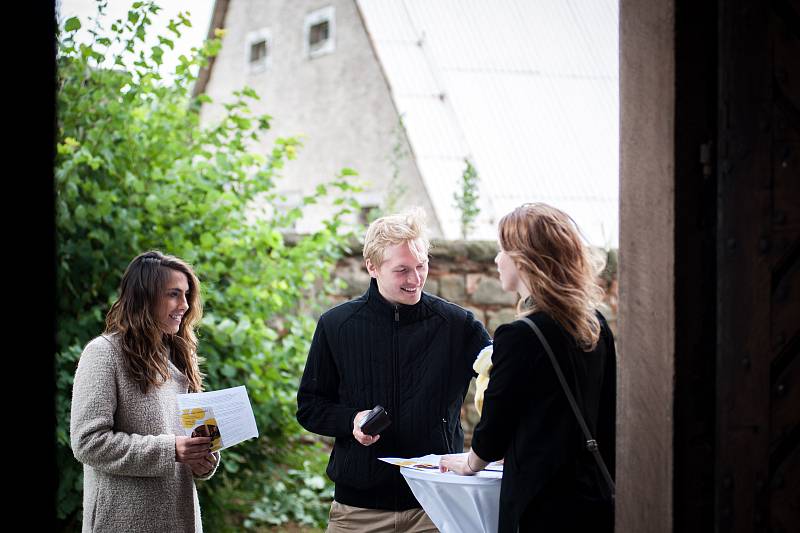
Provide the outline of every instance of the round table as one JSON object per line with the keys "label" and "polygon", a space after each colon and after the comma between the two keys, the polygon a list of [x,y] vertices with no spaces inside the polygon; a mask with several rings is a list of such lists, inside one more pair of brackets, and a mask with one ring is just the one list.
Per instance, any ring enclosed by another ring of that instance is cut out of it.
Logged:
{"label": "round table", "polygon": [[422,470],[410,467],[401,467],[400,471],[417,499],[433,522],[442,533],[496,533],[499,514],[499,501],[502,472],[492,471],[483,471],[474,476],[460,476],[450,472],[444,473]]}

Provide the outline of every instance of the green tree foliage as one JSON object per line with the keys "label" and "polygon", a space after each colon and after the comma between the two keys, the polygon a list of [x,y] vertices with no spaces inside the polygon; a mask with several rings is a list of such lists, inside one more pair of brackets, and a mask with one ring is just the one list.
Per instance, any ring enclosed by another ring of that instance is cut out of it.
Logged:
{"label": "green tree foliage", "polygon": [[[82,23],[76,17],[66,21],[58,37],[58,119],[56,175],[56,207],[58,279],[57,370],[57,436],[60,482],[57,511],[65,529],[73,529],[80,515],[82,470],[69,449],[69,412],[73,374],[84,344],[103,330],[104,316],[116,294],[120,278],[128,262],[140,252],[153,248],[182,257],[193,264],[202,282],[205,315],[199,332],[201,363],[207,390],[246,384],[261,437],[224,451],[223,468],[211,482],[199,483],[205,523],[210,531],[236,531],[245,527],[292,521],[307,525],[323,523],[332,486],[323,473],[325,452],[295,421],[295,395],[317,314],[335,285],[330,276],[354,229],[344,221],[358,208],[351,194],[354,171],[346,169],[303,201],[303,206],[282,212],[270,207],[282,201],[273,188],[285,163],[294,158],[300,142],[293,138],[278,139],[269,153],[259,153],[254,142],[270,127],[270,116],[253,114],[248,106],[259,97],[248,87],[236,92],[218,123],[204,128],[199,121],[200,103],[211,101],[205,94],[193,99],[190,92],[198,69],[220,50],[221,39],[211,39],[189,57],[181,57],[173,81],[165,82],[157,72],[163,56],[190,21],[183,15],[169,23],[169,34],[159,36],[157,45],[145,45],[146,30],[160,9],[151,2],[136,2],[124,20],[115,20],[108,31],[101,28],[102,11],[94,22],[92,43],[79,43],[76,34]],[[288,244],[285,236],[305,207],[317,203],[321,197],[329,197],[340,209],[320,230]]]}
{"label": "green tree foliage", "polygon": [[459,186],[454,194],[455,206],[460,212],[460,229],[462,238],[466,239],[471,231],[474,227],[474,222],[480,212],[480,210],[477,204],[479,198],[478,187],[479,178],[476,170],[471,162],[465,158],[466,167],[459,181]]}

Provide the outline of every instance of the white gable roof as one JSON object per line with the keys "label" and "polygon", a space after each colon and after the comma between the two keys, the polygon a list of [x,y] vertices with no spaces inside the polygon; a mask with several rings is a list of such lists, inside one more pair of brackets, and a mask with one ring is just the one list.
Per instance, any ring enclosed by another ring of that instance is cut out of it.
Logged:
{"label": "white gable roof", "polygon": [[453,194],[465,165],[464,157],[471,158],[481,177],[481,217],[472,237],[494,239],[497,219],[523,202],[544,201],[564,210],[574,218],[591,244],[618,246],[618,17],[617,0],[356,0],[390,87],[396,105],[404,121],[411,146],[446,238],[459,237],[458,211],[453,207]]}

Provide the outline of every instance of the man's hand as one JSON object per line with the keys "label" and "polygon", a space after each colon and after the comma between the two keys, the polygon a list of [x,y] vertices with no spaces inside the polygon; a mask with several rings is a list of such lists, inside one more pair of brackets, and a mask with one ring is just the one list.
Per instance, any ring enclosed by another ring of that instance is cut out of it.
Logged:
{"label": "man's hand", "polygon": [[380,437],[380,435],[371,436],[363,433],[360,429],[359,424],[364,417],[371,411],[369,409],[358,413],[355,415],[353,423],[353,436],[359,443],[365,446],[369,446],[377,442]]}

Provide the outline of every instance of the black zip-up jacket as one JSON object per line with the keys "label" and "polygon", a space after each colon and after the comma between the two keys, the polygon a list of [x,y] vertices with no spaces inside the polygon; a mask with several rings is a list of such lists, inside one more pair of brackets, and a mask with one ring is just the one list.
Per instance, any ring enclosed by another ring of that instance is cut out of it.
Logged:
{"label": "black zip-up jacket", "polygon": [[[335,484],[335,500],[342,504],[371,509],[402,510],[420,507],[396,466],[379,461],[377,457],[415,457],[431,453],[440,454],[463,452],[463,430],[460,424],[460,409],[471,378],[475,375],[472,366],[479,351],[492,342],[484,327],[470,311],[425,292],[418,303],[412,306],[391,304],[381,296],[374,278],[367,292],[360,297],[334,307],[321,316],[314,335],[297,397],[298,404],[297,419],[308,431],[336,438],[326,472]],[[352,435],[353,419],[358,412],[370,409],[376,405],[386,407],[392,421],[376,443],[367,447],[358,443]]]}

